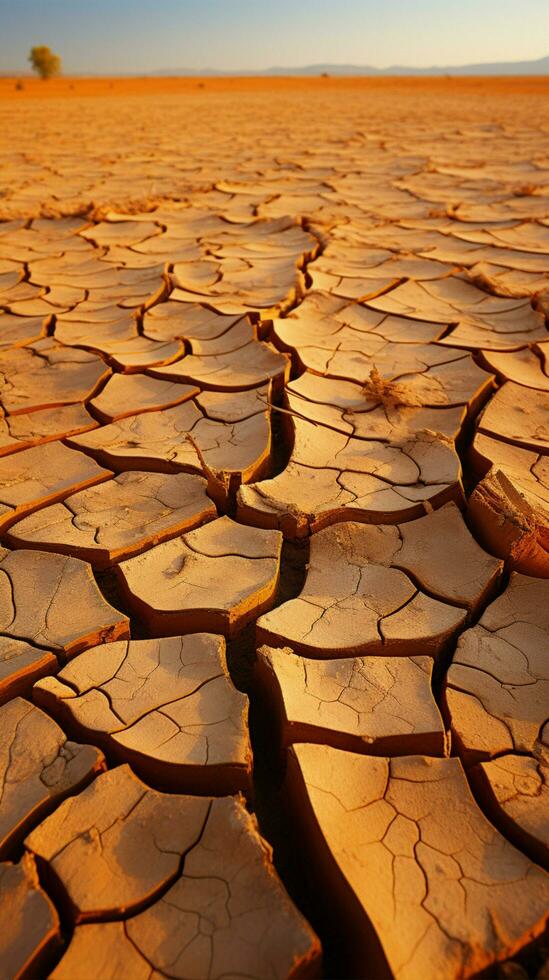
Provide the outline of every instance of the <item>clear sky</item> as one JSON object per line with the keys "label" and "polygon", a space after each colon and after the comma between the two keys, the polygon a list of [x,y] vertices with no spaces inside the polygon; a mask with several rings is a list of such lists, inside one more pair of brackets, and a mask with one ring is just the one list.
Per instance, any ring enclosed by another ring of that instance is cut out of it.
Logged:
{"label": "clear sky", "polygon": [[214,67],[229,70],[330,63],[370,64],[380,68],[399,63],[412,66],[445,65],[492,61],[527,60],[549,55],[549,0],[0,0],[0,71],[24,70],[30,46],[45,43],[62,56],[65,73],[143,73],[157,69]]}

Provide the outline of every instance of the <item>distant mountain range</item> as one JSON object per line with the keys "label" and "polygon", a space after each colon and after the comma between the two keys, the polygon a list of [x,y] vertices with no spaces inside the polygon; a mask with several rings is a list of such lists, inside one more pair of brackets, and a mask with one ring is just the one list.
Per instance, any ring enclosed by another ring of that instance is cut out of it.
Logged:
{"label": "distant mountain range", "polygon": [[524,75],[537,76],[549,75],[549,56],[530,61],[484,63],[455,66],[435,66],[423,68],[396,65],[381,69],[370,66],[327,64],[320,64],[301,67],[273,67],[262,70],[236,70],[228,71],[211,68],[195,69],[180,68],[159,70],[148,73],[153,76],[218,76],[222,77],[235,76],[318,76],[324,74],[332,76],[370,76],[374,77],[391,76],[500,76]]}
{"label": "distant mountain range", "polygon": [[[381,68],[365,65],[343,64],[318,64],[300,67],[288,67],[276,66],[265,69],[241,70],[223,70],[209,67],[201,68],[169,68],[146,72],[100,73],[112,77],[131,77],[136,75],[150,77],[279,77],[284,76],[313,77],[323,75],[338,77],[366,76],[375,77],[400,76],[549,76],[549,55],[536,60],[526,61],[484,63],[452,66],[434,66],[422,68],[398,65]],[[0,77],[28,76],[31,72],[1,69]],[[98,73],[84,72],[74,72],[68,66],[64,74],[70,75],[74,74],[83,77],[98,77]]]}

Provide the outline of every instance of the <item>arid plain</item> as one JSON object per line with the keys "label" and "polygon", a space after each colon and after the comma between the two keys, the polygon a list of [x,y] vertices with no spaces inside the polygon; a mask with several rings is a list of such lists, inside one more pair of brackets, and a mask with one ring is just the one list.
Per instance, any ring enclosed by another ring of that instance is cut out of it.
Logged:
{"label": "arid plain", "polygon": [[59,79],[49,81],[0,79],[0,946],[0,976],[83,980],[346,977],[440,980],[474,976],[547,979],[549,670],[549,79]]}

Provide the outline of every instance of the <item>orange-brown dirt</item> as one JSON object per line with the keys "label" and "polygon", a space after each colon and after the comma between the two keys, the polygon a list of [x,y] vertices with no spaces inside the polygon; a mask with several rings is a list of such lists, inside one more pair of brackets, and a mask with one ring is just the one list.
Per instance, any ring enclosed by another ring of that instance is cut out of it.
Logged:
{"label": "orange-brown dirt", "polygon": [[[64,76],[51,79],[46,83],[34,77],[14,78],[6,77],[0,78],[0,93],[2,97],[33,98],[96,96],[106,95],[111,96],[185,94],[200,87],[218,93],[235,91],[244,92],[264,91],[271,98],[284,91],[326,92],[335,93],[341,90],[362,91],[389,91],[403,98],[416,92],[429,93],[454,94],[467,97],[473,92],[483,91],[489,94],[517,95],[532,94],[546,95],[549,91],[549,78],[544,76],[510,78],[506,77],[412,77],[404,79],[400,77],[304,77],[292,76],[270,77],[265,76],[145,77],[78,77]],[[17,80],[23,83],[24,89],[16,89]]]}
{"label": "orange-brown dirt", "polygon": [[468,976],[547,979],[549,736],[549,332],[549,79],[346,79],[320,78],[116,78],[0,79],[0,612],[0,973],[7,978],[46,977],[70,980],[312,976],[444,980]]}

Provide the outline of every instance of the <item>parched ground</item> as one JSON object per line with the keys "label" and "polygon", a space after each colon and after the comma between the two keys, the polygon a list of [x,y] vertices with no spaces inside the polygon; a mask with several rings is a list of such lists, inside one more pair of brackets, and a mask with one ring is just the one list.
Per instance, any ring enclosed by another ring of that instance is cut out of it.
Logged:
{"label": "parched ground", "polygon": [[345,80],[319,79],[116,79],[0,80],[0,615],[0,975],[77,980],[347,977],[443,980],[465,976],[547,979],[545,927],[549,902],[549,368],[549,80]]}

